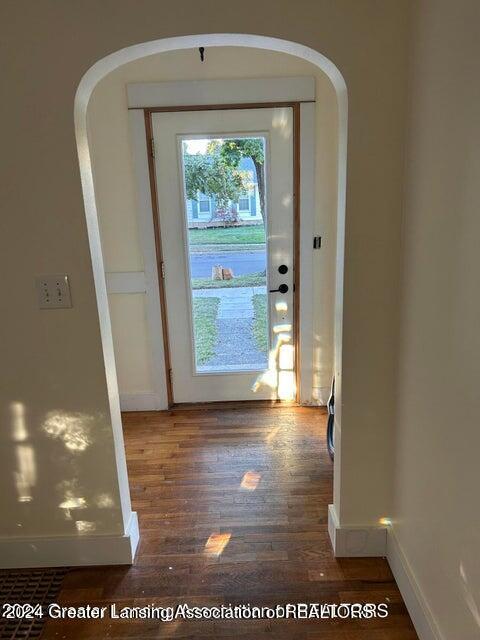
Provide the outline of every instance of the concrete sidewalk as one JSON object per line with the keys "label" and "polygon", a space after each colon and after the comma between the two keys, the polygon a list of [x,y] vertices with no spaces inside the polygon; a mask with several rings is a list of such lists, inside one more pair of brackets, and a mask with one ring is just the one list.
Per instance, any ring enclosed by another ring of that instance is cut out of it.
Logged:
{"label": "concrete sidewalk", "polygon": [[220,299],[220,303],[217,318],[218,320],[225,319],[253,319],[254,315],[253,302],[253,295],[260,294],[266,294],[266,286],[260,286],[258,287],[245,287],[210,289],[201,289],[193,290],[193,297],[215,297]]}
{"label": "concrete sidewalk", "polygon": [[192,290],[194,298],[213,297],[220,299],[216,322],[218,333],[218,338],[214,357],[208,362],[198,367],[199,371],[207,372],[220,371],[261,371],[267,369],[267,356],[259,351],[254,339],[252,330],[254,317],[253,296],[257,294],[266,295],[266,286],[246,287]]}

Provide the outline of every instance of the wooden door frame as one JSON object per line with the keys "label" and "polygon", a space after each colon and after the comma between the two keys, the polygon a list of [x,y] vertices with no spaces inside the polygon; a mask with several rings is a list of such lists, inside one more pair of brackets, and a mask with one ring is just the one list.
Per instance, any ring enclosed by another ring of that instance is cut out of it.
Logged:
{"label": "wooden door frame", "polygon": [[159,212],[153,133],[152,114],[159,113],[230,110],[272,108],[291,108],[293,119],[293,274],[294,299],[293,320],[293,333],[296,391],[295,404],[300,404],[300,354],[299,350],[300,298],[300,178],[301,174],[300,157],[300,107],[302,103],[311,101],[290,101],[286,102],[272,102],[194,105],[148,107],[143,108],[151,200],[159,290],[165,365],[167,398],[169,409],[176,405],[173,392],[171,357],[170,349],[166,293],[162,266],[163,262],[162,236]]}

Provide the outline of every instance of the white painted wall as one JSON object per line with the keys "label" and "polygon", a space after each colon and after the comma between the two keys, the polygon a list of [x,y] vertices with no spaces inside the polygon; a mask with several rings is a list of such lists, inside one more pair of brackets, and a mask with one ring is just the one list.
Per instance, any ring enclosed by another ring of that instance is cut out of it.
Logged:
{"label": "white painted wall", "polygon": [[[137,223],[138,217],[127,113],[126,87],[127,83],[204,79],[306,76],[315,77],[317,98],[316,113],[316,179],[315,234],[323,237],[322,249],[313,253],[314,271],[314,381],[313,398],[324,402],[329,390],[333,369],[333,328],[334,322],[337,165],[337,111],[335,91],[326,75],[313,65],[289,55],[255,49],[245,49],[233,47],[209,48],[205,63],[200,62],[197,50],[178,51],[150,56],[125,65],[104,78],[96,88],[89,105],[88,118],[93,157],[93,166],[106,272],[123,272],[143,270],[143,263]],[[120,394],[125,408],[134,407],[138,395],[138,408],[143,408],[146,396],[155,401],[152,355],[145,316],[145,294],[126,294],[116,293],[109,296]]]}
{"label": "white painted wall", "polygon": [[[309,56],[314,49],[338,66],[348,88],[350,107],[347,200],[345,235],[346,248],[343,329],[337,336],[339,344],[343,336],[342,387],[341,457],[344,464],[337,471],[335,503],[341,523],[374,523],[389,510],[395,385],[395,324],[398,313],[399,238],[401,206],[409,3],[396,0],[342,0],[269,1],[247,0],[229,5],[228,11],[218,11],[218,3],[183,0],[179,3],[150,0],[118,0],[114,3],[85,0],[79,5],[42,0],[28,4],[7,0],[0,3],[0,25],[4,60],[3,81],[8,90],[8,100],[2,100],[2,146],[9,152],[2,155],[0,202],[1,211],[0,266],[5,278],[0,313],[2,337],[0,400],[2,411],[0,466],[2,478],[0,535],[20,539],[15,524],[24,522],[23,536],[61,535],[77,541],[78,536],[57,519],[58,503],[49,489],[61,483],[72,469],[60,465],[58,441],[46,436],[42,428],[47,412],[57,410],[87,412],[95,417],[92,427],[95,438],[88,457],[76,456],[76,476],[87,479],[92,488],[103,482],[115,489],[126,480],[121,456],[120,421],[109,351],[100,337],[110,320],[104,310],[99,318],[97,300],[104,299],[101,278],[94,284],[92,254],[98,274],[102,262],[96,241],[89,244],[72,114],[76,89],[88,68],[112,53],[143,42],[192,33],[258,33],[298,43]],[[14,475],[16,455],[11,439],[10,402],[24,402],[37,462],[35,504],[17,502]],[[69,273],[74,305],[68,312],[37,313],[33,283],[37,273]],[[126,508],[109,522],[108,511],[96,512],[100,528],[118,531],[125,527]],[[93,196],[87,183],[89,229],[94,237],[95,220],[91,216]],[[80,149],[83,169],[88,163],[88,144],[82,135]],[[34,508],[41,517],[29,515]]]}
{"label": "white painted wall", "polygon": [[433,631],[423,630],[421,639],[470,640],[480,638],[480,512],[479,505],[480,467],[479,463],[480,439],[480,306],[479,285],[480,263],[480,38],[480,3],[476,0],[422,0],[415,3],[412,58],[405,216],[403,239],[403,287],[398,398],[398,420],[395,447],[394,498],[392,532],[410,570],[410,577],[417,586]]}

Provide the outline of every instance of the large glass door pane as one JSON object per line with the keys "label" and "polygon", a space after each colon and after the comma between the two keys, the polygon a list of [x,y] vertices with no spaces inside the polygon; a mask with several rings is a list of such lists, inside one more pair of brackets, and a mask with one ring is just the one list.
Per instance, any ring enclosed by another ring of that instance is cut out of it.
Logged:
{"label": "large glass door pane", "polygon": [[199,374],[226,372],[262,371],[268,368],[269,336],[267,294],[267,263],[265,174],[266,142],[264,137],[214,138],[188,137],[181,140],[186,249],[188,258],[194,352],[194,373]]}

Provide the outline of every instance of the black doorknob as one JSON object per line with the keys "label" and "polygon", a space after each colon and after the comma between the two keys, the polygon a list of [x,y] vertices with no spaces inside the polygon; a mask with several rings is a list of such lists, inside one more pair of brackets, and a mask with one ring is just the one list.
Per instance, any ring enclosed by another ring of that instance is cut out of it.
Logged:
{"label": "black doorknob", "polygon": [[278,272],[281,274],[286,274],[288,271],[288,266],[283,264],[278,267]]}
{"label": "black doorknob", "polygon": [[275,289],[269,290],[270,293],[275,292],[279,292],[283,294],[287,293],[289,289],[288,285],[284,284],[280,284],[282,285],[279,285],[278,289]]}

